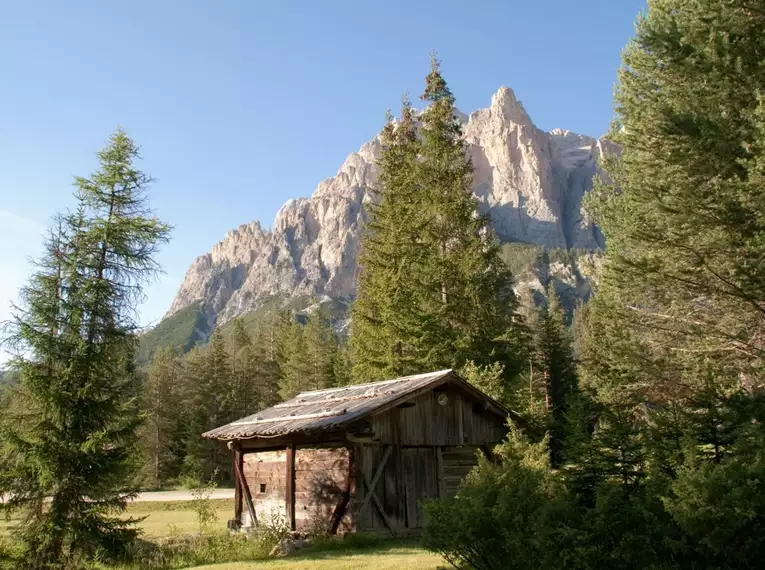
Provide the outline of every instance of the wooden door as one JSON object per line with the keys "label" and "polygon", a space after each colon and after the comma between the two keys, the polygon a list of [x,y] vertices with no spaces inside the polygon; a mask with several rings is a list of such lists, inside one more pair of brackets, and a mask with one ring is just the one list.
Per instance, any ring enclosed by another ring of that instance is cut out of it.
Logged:
{"label": "wooden door", "polygon": [[421,528],[423,524],[422,501],[438,497],[437,448],[429,447],[417,447],[415,448],[403,448],[402,453],[403,474],[405,494],[406,526],[411,529]]}

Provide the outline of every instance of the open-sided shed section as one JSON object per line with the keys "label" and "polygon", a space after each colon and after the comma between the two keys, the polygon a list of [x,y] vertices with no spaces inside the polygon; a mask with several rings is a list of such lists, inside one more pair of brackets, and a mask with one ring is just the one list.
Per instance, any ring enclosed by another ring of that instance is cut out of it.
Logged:
{"label": "open-sided shed section", "polygon": [[331,532],[368,531],[397,534],[422,527],[421,503],[423,499],[454,495],[462,477],[475,465],[477,449],[489,450],[507,432],[506,421],[511,413],[449,369],[399,379],[303,393],[290,400],[205,433],[203,437],[227,441],[234,454],[234,471],[236,475],[236,504],[232,527],[247,527],[282,516],[294,530],[307,530],[319,526]]}

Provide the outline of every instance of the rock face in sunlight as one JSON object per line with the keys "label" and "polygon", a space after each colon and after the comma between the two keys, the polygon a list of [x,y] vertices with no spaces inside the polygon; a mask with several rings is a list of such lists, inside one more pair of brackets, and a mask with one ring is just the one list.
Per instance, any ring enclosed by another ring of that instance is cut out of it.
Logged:
{"label": "rock face in sunlight", "polygon": [[[373,198],[370,190],[376,182],[376,160],[380,150],[380,140],[376,137],[349,155],[335,176],[321,182],[311,197],[289,200],[278,212],[271,230],[264,230],[256,221],[232,230],[210,252],[198,258],[189,269],[167,316],[200,301],[211,322],[223,323],[233,317],[254,310],[267,298],[274,295],[290,297],[309,295],[338,298],[353,296],[361,232],[365,221],[365,204]],[[597,160],[608,147],[605,141],[557,129],[547,134],[535,126],[511,89],[503,86],[493,97],[490,107],[473,112],[465,121],[464,130],[474,168],[474,189],[481,211],[490,215],[494,229],[502,242],[525,242],[552,248],[600,249],[605,245],[601,233],[582,210],[582,197],[592,186],[592,178],[598,171]]]}

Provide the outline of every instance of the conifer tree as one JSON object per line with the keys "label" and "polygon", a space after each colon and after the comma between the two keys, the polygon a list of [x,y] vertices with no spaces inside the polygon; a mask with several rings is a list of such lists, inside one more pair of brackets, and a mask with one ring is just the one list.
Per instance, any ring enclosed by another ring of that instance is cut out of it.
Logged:
{"label": "conifer tree", "polygon": [[760,54],[765,50],[765,22],[759,2],[703,2],[679,0],[651,2],[649,11],[639,22],[637,35],[625,52],[616,98],[617,116],[610,138],[624,149],[604,162],[611,179],[591,196],[588,207],[603,229],[609,248],[596,300],[590,310],[593,328],[603,340],[588,369],[603,381],[622,377],[630,386],[652,399],[671,399],[687,395],[690,385],[703,385],[708,364],[730,382],[760,387],[765,381],[761,361],[765,352],[765,240],[765,199],[762,190],[765,173],[765,108],[762,94],[765,78]]}
{"label": "conifer tree", "polygon": [[281,339],[281,345],[282,363],[280,367],[279,394],[283,400],[289,399],[303,391],[309,389],[308,384],[311,373],[311,369],[307,353],[307,346],[304,328],[294,318],[289,322],[285,324]]}
{"label": "conifer tree", "polygon": [[162,347],[156,352],[149,368],[144,397],[144,409],[147,415],[147,422],[143,430],[153,485],[158,488],[175,473],[176,465],[181,456],[181,450],[179,446],[182,402],[180,350],[176,347]]}
{"label": "conifer tree", "polygon": [[238,317],[232,320],[231,361],[231,368],[233,388],[236,393],[232,409],[236,417],[243,417],[255,412],[259,407],[259,396],[257,387],[258,381],[259,356],[256,352],[253,340],[242,319]]}
{"label": "conifer tree", "polygon": [[[211,429],[235,420],[242,416],[237,415],[240,394],[236,379],[232,373],[231,365],[224,338],[220,328],[216,328],[212,335],[206,355],[206,375],[208,380],[209,392],[212,396],[212,406],[207,429]],[[217,442],[213,442],[212,451],[212,470],[217,469],[220,477],[224,480],[232,480],[230,455],[226,449]]]}
{"label": "conifer tree", "polygon": [[254,371],[255,384],[257,399],[256,405],[257,411],[278,403],[280,397],[278,392],[280,371],[278,360],[278,329],[279,323],[277,313],[272,311],[258,329],[253,340],[253,351],[255,356]]}
{"label": "conifer tree", "polygon": [[417,270],[423,251],[418,245],[420,229],[423,225],[423,195],[417,175],[417,160],[419,149],[414,111],[406,98],[402,102],[401,119],[396,123],[389,113],[381,137],[382,150],[378,163],[379,171],[376,201],[368,205],[369,216],[363,237],[359,263],[361,269],[357,289],[357,297],[352,309],[352,332],[350,340],[350,352],[353,365],[352,376],[358,383],[400,376],[420,371],[422,365],[418,361],[417,328],[424,320],[416,298],[411,295],[413,284],[418,278]]}
{"label": "conifer tree", "polygon": [[512,285],[512,275],[500,256],[498,243],[490,228],[487,217],[477,214],[477,203],[471,189],[472,173],[453,97],[441,75],[438,61],[433,57],[423,98],[430,105],[421,115],[419,129],[410,105],[405,101],[399,125],[389,120],[382,134],[383,148],[380,164],[379,203],[371,208],[367,230],[362,240],[361,269],[351,335],[354,380],[363,381],[452,367],[459,368],[470,362],[482,367],[499,361],[508,382],[518,375],[525,350],[523,330]]}
{"label": "conifer tree", "polygon": [[547,305],[542,311],[537,342],[537,357],[545,383],[545,399],[548,417],[549,441],[551,457],[551,465],[555,467],[559,466],[562,458],[566,428],[566,411],[568,399],[577,393],[576,373],[570,336],[565,320],[565,314],[553,284],[548,285]]}
{"label": "conifer tree", "polygon": [[136,168],[137,146],[122,130],[117,131],[98,155],[99,167],[89,178],[75,178],[77,210],[59,218],[29,284],[21,291],[22,304],[15,310],[11,339],[19,350],[14,365],[20,372],[19,392],[24,401],[0,427],[0,493],[9,497],[9,508],[23,508],[27,514],[19,532],[25,549],[19,568],[54,568],[81,563],[99,552],[115,554],[136,534],[129,521],[118,517],[134,491],[129,486],[136,467],[139,387],[134,368],[136,334],[135,311],[145,282],[159,270],[154,258],[159,246],[168,239],[168,227],[148,213],[146,197],[151,178]]}
{"label": "conifer tree", "polygon": [[187,476],[195,479],[199,482],[209,480],[214,470],[215,460],[214,442],[200,437],[202,433],[216,426],[211,423],[210,418],[217,415],[217,396],[213,389],[210,379],[205,350],[197,345],[186,356],[183,384],[185,415],[183,438],[185,442],[185,452],[182,472]]}
{"label": "conifer tree", "polygon": [[306,343],[306,353],[308,376],[305,382],[305,389],[314,390],[335,386],[334,367],[338,346],[336,337],[330,321],[321,309],[317,309],[310,317],[305,327],[304,332]]}

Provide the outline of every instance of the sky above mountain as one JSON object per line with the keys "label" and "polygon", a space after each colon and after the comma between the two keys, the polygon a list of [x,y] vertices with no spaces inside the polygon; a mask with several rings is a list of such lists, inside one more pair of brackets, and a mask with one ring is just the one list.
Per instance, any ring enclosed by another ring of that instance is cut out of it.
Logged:
{"label": "sky above mountain", "polygon": [[635,17],[644,7],[644,0],[528,1],[388,0],[384,2],[289,0],[277,1],[135,0],[128,2],[31,0],[0,3],[0,300],[0,322],[10,317],[9,305],[30,273],[28,258],[38,255],[48,219],[72,203],[72,178],[95,169],[95,153],[119,124],[142,146],[142,167],[155,177],[151,203],[159,216],[174,226],[173,239],[159,257],[167,272],[149,289],[141,313],[142,325],[155,324],[166,310],[190,263],[237,225],[256,219],[269,227],[278,208],[289,198],[309,195],[320,180],[334,174],[346,156],[381,129],[386,108],[397,109],[402,93],[418,98],[432,49],[443,59],[443,72],[464,112],[487,106],[493,93],[503,84],[512,88],[538,126],[546,131],[558,127],[596,136],[605,132],[612,116],[612,97],[621,50],[633,33]]}

